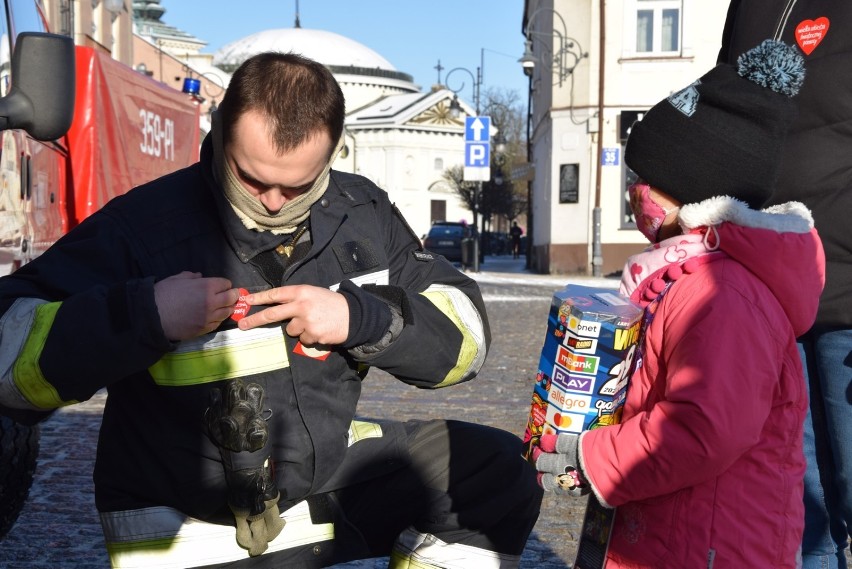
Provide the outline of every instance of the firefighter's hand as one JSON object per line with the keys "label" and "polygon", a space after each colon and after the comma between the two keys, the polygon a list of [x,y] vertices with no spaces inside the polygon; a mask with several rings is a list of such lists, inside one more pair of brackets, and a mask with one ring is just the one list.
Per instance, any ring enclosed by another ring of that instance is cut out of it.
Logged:
{"label": "firefighter's hand", "polygon": [[349,307],[344,295],[325,288],[308,285],[294,285],[274,288],[248,295],[244,300],[250,305],[273,305],[241,319],[238,326],[244,330],[276,322],[289,321],[285,328],[286,334],[298,338],[304,345],[339,345],[346,341],[349,328]]}
{"label": "firefighter's hand", "polygon": [[228,279],[211,277],[206,278],[199,274],[185,271],[158,281],[154,286],[154,293],[162,327],[167,339],[174,341],[187,340],[213,331],[232,314],[239,297],[239,291],[233,287]]}
{"label": "firefighter's hand", "polygon": [[551,491],[557,494],[565,494],[576,497],[585,496],[590,492],[589,484],[585,479],[579,466],[578,445],[579,436],[571,433],[562,433],[558,435],[541,435],[538,445],[534,449],[532,457],[534,466],[539,473],[538,478],[539,483],[545,491]]}
{"label": "firefighter's hand", "polygon": [[260,555],[268,548],[268,543],[275,539],[283,529],[285,522],[281,517],[277,503],[280,495],[274,481],[271,464],[268,459],[262,468],[255,469],[226,472],[229,488],[228,501],[235,518],[236,532],[236,539],[239,545],[247,550],[252,557]]}

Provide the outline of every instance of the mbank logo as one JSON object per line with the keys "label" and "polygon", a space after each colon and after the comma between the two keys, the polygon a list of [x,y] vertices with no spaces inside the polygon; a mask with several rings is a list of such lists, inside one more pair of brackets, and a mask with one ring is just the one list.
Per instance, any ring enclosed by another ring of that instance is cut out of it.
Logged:
{"label": "mbank logo", "polygon": [[594,356],[586,356],[573,353],[560,345],[557,352],[556,363],[567,369],[571,373],[587,375],[596,375],[598,368],[599,358]]}

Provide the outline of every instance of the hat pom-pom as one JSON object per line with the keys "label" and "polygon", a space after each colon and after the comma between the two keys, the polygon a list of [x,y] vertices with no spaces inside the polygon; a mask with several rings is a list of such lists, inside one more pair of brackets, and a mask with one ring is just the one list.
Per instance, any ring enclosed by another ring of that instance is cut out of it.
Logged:
{"label": "hat pom-pom", "polygon": [[737,60],[739,75],[773,91],[791,97],[797,94],[803,83],[805,74],[803,58],[796,48],[779,41],[767,39],[759,45],[744,53]]}

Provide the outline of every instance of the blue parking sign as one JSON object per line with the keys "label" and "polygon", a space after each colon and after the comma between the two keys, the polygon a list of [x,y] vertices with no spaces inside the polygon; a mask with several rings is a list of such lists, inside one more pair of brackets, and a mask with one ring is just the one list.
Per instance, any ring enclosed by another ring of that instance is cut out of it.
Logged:
{"label": "blue parking sign", "polygon": [[463,173],[463,181],[488,181],[490,177],[490,117],[484,116],[466,116],[465,121],[465,155]]}
{"label": "blue parking sign", "polygon": [[490,143],[466,143],[465,162],[465,167],[490,167]]}

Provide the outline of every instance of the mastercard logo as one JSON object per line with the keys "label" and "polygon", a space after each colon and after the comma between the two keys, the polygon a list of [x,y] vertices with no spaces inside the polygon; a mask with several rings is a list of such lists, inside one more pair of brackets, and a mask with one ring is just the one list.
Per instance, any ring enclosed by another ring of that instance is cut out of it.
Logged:
{"label": "mastercard logo", "polygon": [[555,427],[565,429],[569,428],[573,422],[573,419],[569,416],[564,416],[560,413],[555,413],[552,418],[552,422]]}

